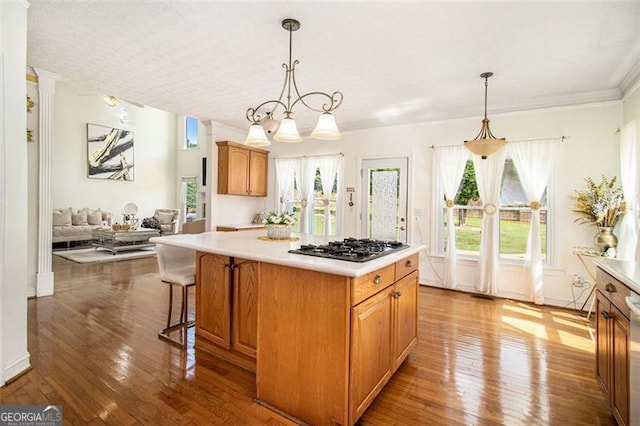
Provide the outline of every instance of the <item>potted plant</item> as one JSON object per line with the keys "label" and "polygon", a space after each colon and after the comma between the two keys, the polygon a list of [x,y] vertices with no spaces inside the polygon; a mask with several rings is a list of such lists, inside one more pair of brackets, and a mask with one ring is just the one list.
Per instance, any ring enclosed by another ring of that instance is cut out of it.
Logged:
{"label": "potted plant", "polygon": [[626,210],[622,188],[616,185],[617,176],[609,180],[603,175],[601,181],[597,184],[592,178],[584,178],[587,185],[586,190],[575,190],[575,195],[569,197],[575,202],[572,210],[581,216],[574,221],[581,224],[597,226],[599,231],[594,238],[594,242],[600,251],[604,253],[610,248],[616,249],[618,240],[612,231]]}
{"label": "potted plant", "polygon": [[286,239],[290,238],[293,224],[295,223],[295,218],[287,213],[285,212],[280,212],[272,211],[267,214],[263,220],[263,224],[265,224],[267,229],[267,236],[272,239]]}

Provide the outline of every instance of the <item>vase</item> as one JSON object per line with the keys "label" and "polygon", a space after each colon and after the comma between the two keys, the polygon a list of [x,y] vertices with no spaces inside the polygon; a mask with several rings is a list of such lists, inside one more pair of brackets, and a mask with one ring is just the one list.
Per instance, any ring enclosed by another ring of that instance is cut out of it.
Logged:
{"label": "vase", "polygon": [[594,244],[602,253],[606,252],[608,248],[617,248],[618,240],[617,236],[612,233],[613,227],[600,227],[599,232],[595,234],[594,239]]}
{"label": "vase", "polygon": [[292,230],[291,226],[274,224],[270,224],[266,226],[267,230],[267,236],[271,239],[286,239],[290,238]]}

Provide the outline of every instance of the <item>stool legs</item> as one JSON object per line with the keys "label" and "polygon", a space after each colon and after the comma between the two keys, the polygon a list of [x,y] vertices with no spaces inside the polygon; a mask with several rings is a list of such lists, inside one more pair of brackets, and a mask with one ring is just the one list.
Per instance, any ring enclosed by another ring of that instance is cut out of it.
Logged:
{"label": "stool legs", "polygon": [[[188,294],[189,288],[194,284],[187,286],[182,286],[182,295],[180,321],[172,326],[171,322],[173,305],[173,288],[174,284],[167,282],[170,286],[169,291],[169,303],[166,328],[165,328],[158,333],[158,336],[163,339],[184,349],[187,349],[188,328],[195,326],[195,321],[188,321]],[[169,332],[180,330],[182,337],[181,341],[170,337]]]}

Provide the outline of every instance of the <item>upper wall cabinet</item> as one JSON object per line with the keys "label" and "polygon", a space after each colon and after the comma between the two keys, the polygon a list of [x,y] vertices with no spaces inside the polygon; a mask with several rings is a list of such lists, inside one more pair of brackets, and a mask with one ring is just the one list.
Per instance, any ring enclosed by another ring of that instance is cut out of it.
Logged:
{"label": "upper wall cabinet", "polygon": [[217,142],[218,147],[218,181],[217,194],[223,194],[263,197],[267,196],[268,151],[232,142],[225,141]]}

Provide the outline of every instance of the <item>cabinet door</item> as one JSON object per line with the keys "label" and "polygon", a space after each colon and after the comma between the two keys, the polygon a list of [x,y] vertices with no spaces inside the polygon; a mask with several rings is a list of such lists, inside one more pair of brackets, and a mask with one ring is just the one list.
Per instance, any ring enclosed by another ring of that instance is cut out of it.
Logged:
{"label": "cabinet door", "polygon": [[358,418],[363,413],[391,376],[391,339],[392,321],[391,286],[352,308],[351,343],[351,383],[350,390],[351,412],[351,419]]}
{"label": "cabinet door", "polygon": [[232,334],[233,346],[235,350],[255,358],[256,357],[257,329],[257,296],[259,277],[259,263],[256,261],[252,261],[236,258],[234,261],[235,265],[233,279],[233,311]]}
{"label": "cabinet door", "polygon": [[229,146],[228,151],[228,159],[229,163],[228,172],[228,194],[239,195],[248,195],[249,187],[250,155],[250,151],[245,149]]}
{"label": "cabinet door", "polygon": [[196,277],[196,334],[226,349],[230,348],[230,274],[230,259],[224,256],[206,253],[198,253]]}
{"label": "cabinet door", "polygon": [[250,153],[249,182],[249,195],[262,197],[267,196],[267,181],[268,159],[267,153],[252,151]]}
{"label": "cabinet door", "polygon": [[611,376],[612,380],[610,390],[612,411],[619,425],[629,425],[629,363],[630,325],[629,321],[616,307],[612,307],[612,341]]}
{"label": "cabinet door", "polygon": [[393,319],[394,317],[393,334],[393,371],[397,369],[407,356],[409,352],[417,342],[417,325],[418,303],[418,271],[414,272],[400,280],[394,286],[394,290],[392,294],[393,300]]}
{"label": "cabinet door", "polygon": [[608,399],[610,395],[611,371],[610,367],[611,351],[611,334],[610,303],[599,290],[596,293],[596,378]]}

